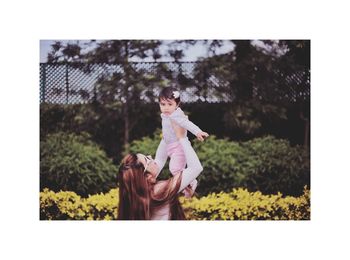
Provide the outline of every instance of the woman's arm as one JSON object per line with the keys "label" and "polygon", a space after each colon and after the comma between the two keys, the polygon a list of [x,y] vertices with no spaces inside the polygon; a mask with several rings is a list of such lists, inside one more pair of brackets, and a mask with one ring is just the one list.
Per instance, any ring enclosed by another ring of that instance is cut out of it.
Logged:
{"label": "woman's arm", "polygon": [[164,166],[166,162],[167,158],[166,144],[164,140],[162,139],[158,146],[155,157],[155,161],[158,167],[158,170],[156,176],[157,177],[161,171]]}

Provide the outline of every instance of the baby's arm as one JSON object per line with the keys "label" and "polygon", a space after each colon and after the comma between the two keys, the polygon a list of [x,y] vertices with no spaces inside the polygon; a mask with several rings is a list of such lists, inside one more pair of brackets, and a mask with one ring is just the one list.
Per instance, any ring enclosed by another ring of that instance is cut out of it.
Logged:
{"label": "baby's arm", "polygon": [[161,142],[160,142],[156,152],[155,161],[158,167],[158,171],[156,177],[158,176],[164,166],[166,162],[167,158],[166,144],[164,140],[162,138]]}
{"label": "baby's arm", "polygon": [[188,130],[197,137],[198,140],[203,141],[204,141],[205,138],[209,136],[209,134],[205,132],[202,131],[199,127],[189,120],[187,116],[181,111],[182,112],[177,112],[171,116],[171,120],[173,120],[179,125],[187,130]]}
{"label": "baby's arm", "polygon": [[181,111],[182,112],[177,112],[170,116],[171,119],[175,121],[178,125],[184,128],[189,131],[196,136],[202,131],[199,127],[189,120],[187,116]]}

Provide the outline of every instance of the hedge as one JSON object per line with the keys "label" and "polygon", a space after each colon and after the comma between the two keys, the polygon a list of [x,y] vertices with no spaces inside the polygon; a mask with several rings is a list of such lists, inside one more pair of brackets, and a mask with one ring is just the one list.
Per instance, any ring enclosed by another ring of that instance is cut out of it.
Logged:
{"label": "hedge", "polygon": [[[289,196],[283,197],[281,193],[273,195],[264,195],[260,192],[250,192],[242,188],[234,189],[228,193],[212,193],[205,197],[186,199],[183,197],[179,198],[183,206],[188,220],[310,220],[310,191],[304,186],[304,193],[299,197],[293,197]],[[87,198],[83,198],[73,192],[63,191],[56,193],[47,189],[40,193],[40,220],[114,220],[117,218],[118,194],[118,189],[111,189],[108,193],[91,195]]]}
{"label": "hedge", "polygon": [[[106,152],[108,156],[113,158],[115,162],[119,162],[121,159],[122,148],[124,143],[124,121],[120,102],[116,101],[114,105],[105,105],[96,103],[90,104],[62,105],[64,104],[50,104],[44,103],[40,104],[40,138],[43,139],[49,134],[63,131],[68,132],[79,133],[83,131],[90,133],[93,141],[101,146]],[[270,134],[281,138],[290,140],[294,144],[302,144],[304,140],[304,121],[300,119],[300,115],[299,106],[291,106],[288,110],[287,114],[288,120],[281,121],[269,118],[261,118],[261,128],[257,134],[252,135],[250,134],[246,135],[242,129],[235,127],[228,127],[225,117],[231,106],[229,103],[214,103],[196,102],[182,105],[183,110],[189,115],[191,120],[202,129],[210,134],[214,134],[220,138],[228,137],[232,140],[247,140],[259,136]],[[140,102],[129,110],[130,122],[130,129],[129,136],[131,141],[138,139],[144,136],[151,136],[154,131],[161,126],[159,114],[159,107],[156,102],[147,104]],[[262,111],[258,109],[259,114]],[[232,122],[232,115],[230,119]]]}
{"label": "hedge", "polygon": [[[203,142],[200,142],[195,139],[192,144],[202,164],[204,169],[202,173],[198,178],[199,184],[196,191],[201,195],[206,195],[212,192],[229,192],[234,188],[244,187],[251,191],[260,191],[265,194],[273,194],[279,192],[285,195],[300,196],[303,192],[303,188],[306,184],[310,188],[310,164],[309,151],[303,147],[299,146],[291,146],[287,140],[282,139],[278,139],[272,136],[267,136],[255,139],[245,142],[236,142],[225,139],[219,139],[212,135]],[[138,152],[146,154],[151,154],[155,152],[161,139],[160,131],[156,131],[153,137],[146,137],[132,142],[129,149],[133,152]],[[160,178],[169,178],[168,167],[166,164]]]}
{"label": "hedge", "polygon": [[182,199],[184,208],[189,219],[204,220],[310,220],[310,192],[305,185],[303,195],[296,197],[288,196],[284,197],[281,193],[274,195],[264,195],[260,192],[250,192],[246,189],[241,188],[235,189],[228,193],[221,192],[219,193],[212,193],[207,196],[199,198],[193,198],[190,200],[186,200]]}
{"label": "hedge", "polygon": [[86,133],[82,133],[78,135],[70,133],[59,132],[59,133],[47,135],[45,139],[40,142],[40,189],[49,188],[55,191],[64,190],[69,191],[73,191],[82,196],[86,196],[89,194],[95,194],[99,192],[106,192],[116,187],[117,168],[101,148],[90,140],[90,135]]}

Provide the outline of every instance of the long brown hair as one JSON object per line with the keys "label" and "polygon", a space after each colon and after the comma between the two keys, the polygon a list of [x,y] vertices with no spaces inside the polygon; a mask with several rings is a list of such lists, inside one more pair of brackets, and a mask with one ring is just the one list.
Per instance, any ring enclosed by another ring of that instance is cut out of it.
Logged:
{"label": "long brown hair", "polygon": [[124,157],[120,166],[118,175],[119,189],[119,195],[118,218],[120,220],[149,220],[153,211],[163,206],[168,203],[170,207],[170,219],[186,219],[182,208],[179,202],[177,194],[181,183],[181,175],[176,178],[171,178],[163,183],[162,188],[155,193],[154,189],[155,181],[149,172],[144,172],[144,165],[138,161],[137,154],[131,153]]}

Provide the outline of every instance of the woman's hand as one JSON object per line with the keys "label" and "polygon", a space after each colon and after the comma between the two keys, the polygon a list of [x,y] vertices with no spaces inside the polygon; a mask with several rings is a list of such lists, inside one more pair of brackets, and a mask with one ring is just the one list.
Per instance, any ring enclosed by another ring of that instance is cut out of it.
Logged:
{"label": "woman's hand", "polygon": [[184,138],[185,136],[186,131],[185,129],[181,127],[176,123],[172,120],[171,119],[171,123],[176,135],[178,139]]}

